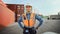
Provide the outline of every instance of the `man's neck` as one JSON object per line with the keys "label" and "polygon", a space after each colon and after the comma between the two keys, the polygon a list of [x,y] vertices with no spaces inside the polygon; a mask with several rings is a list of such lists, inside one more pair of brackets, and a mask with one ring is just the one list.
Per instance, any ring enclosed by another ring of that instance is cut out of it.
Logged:
{"label": "man's neck", "polygon": [[25,13],[28,14],[32,12],[30,12]]}

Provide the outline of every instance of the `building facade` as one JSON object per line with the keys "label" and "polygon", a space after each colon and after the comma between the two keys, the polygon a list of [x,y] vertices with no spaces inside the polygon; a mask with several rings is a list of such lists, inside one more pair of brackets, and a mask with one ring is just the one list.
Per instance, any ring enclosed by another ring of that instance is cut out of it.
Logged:
{"label": "building facade", "polygon": [[20,16],[20,15],[24,13],[24,4],[6,4],[8,8],[14,12],[15,14],[15,21],[17,22]]}

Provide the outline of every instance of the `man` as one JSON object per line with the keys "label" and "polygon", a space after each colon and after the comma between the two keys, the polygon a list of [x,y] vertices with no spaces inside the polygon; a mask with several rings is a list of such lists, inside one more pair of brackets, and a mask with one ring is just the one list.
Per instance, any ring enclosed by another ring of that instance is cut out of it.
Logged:
{"label": "man", "polygon": [[[40,16],[33,13],[32,12],[32,6],[28,5],[26,5],[26,14],[23,14],[21,15],[19,20],[18,21],[18,22],[21,27],[22,29],[23,27],[23,34],[36,34],[36,29],[38,29],[38,28],[42,23],[43,21]],[[34,26],[36,18],[39,22],[39,25],[35,28]],[[23,22],[24,26],[20,23]]]}

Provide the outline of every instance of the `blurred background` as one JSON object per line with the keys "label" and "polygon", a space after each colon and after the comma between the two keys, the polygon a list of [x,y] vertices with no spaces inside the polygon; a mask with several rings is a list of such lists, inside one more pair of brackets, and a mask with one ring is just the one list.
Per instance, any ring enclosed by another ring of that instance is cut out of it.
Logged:
{"label": "blurred background", "polygon": [[[42,17],[44,22],[43,23],[39,29],[37,30],[37,34],[43,34],[41,33],[46,34],[47,32],[47,34],[51,33],[55,34],[59,34],[60,32],[60,0],[0,0],[0,34],[22,34],[23,32],[21,31],[23,31],[20,27],[17,22],[21,14],[25,13],[25,7],[26,5],[30,5],[34,8],[31,9],[33,9],[32,13],[33,12],[41,16]],[[37,24],[35,25],[38,25],[38,21],[36,22]]]}

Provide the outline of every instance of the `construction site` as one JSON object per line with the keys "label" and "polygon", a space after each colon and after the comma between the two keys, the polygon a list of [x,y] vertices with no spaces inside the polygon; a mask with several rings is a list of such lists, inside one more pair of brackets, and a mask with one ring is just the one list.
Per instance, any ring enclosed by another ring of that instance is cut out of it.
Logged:
{"label": "construction site", "polygon": [[[21,14],[22,15],[24,12],[25,7],[24,9],[25,5],[23,4],[9,4],[5,3],[2,1],[0,1],[0,34],[23,34],[23,29],[19,27],[21,26],[18,25],[18,20]],[[48,18],[50,19],[45,18],[47,19],[43,18],[43,24],[38,28],[37,33],[38,34],[42,34],[46,33],[51,34],[51,33],[56,34],[60,34],[60,20],[60,15],[57,16],[58,18],[59,16],[58,20],[57,18],[55,20],[56,15],[55,17],[53,14],[51,18],[49,16]],[[38,21],[36,21],[37,24],[35,26],[39,24],[37,23]]]}

